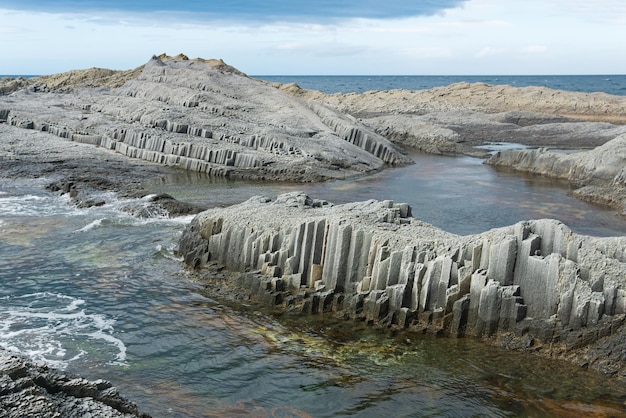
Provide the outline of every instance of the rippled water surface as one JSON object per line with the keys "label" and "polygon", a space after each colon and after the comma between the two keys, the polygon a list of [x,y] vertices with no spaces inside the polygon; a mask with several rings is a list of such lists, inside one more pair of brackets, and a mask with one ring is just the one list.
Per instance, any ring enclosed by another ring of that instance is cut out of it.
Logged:
{"label": "rippled water surface", "polygon": [[169,193],[176,197],[212,206],[235,204],[255,195],[274,196],[288,191],[303,190],[312,197],[329,200],[334,203],[342,203],[372,199],[389,199],[410,204],[415,217],[450,232],[460,234],[472,234],[530,219],[553,218],[559,219],[578,233],[600,236],[626,235],[626,222],[609,209],[583,202],[568,195],[570,190],[565,183],[538,176],[525,176],[505,170],[498,170],[483,164],[483,160],[471,157],[444,157],[414,152],[412,157],[417,163],[405,167],[390,169],[358,179],[321,183],[286,184],[282,183],[239,183],[223,179],[210,178],[202,174],[185,172],[170,177],[166,183],[152,185],[158,190]]}
{"label": "rippled water surface", "polygon": [[[0,344],[89,377],[109,379],[147,412],[159,417],[242,416],[407,416],[615,416],[625,413],[626,390],[611,380],[566,364],[501,350],[468,340],[420,338],[413,335],[385,335],[352,322],[336,322],[318,317],[280,317],[216,299],[183,270],[173,250],[188,218],[140,220],[127,215],[122,208],[142,201],[120,201],[107,194],[104,208],[73,209],[65,198],[43,191],[44,182],[0,180]],[[159,186],[179,197],[215,205],[235,203],[256,194],[270,195],[303,187],[313,196],[338,202],[382,197],[411,203],[418,217],[460,233],[470,233],[532,217],[562,215],[577,229],[622,235],[626,229],[610,212],[579,205],[554,184],[536,179],[521,179],[483,167],[478,160],[427,157],[411,167],[390,170],[357,181],[310,185],[279,185],[222,182],[185,174]]]}

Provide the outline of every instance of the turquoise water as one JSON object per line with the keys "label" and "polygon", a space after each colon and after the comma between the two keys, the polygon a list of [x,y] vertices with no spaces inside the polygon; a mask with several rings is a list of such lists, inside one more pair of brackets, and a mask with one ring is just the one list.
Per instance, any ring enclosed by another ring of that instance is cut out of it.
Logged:
{"label": "turquoise water", "polygon": [[[626,388],[600,375],[558,362],[489,347],[469,339],[436,339],[410,335],[391,335],[364,328],[363,324],[318,317],[276,316],[253,307],[217,299],[191,274],[184,269],[174,250],[184,227],[192,219],[136,219],[123,210],[126,206],[146,204],[141,200],[120,200],[108,193],[100,196],[108,202],[104,207],[78,209],[71,206],[67,198],[44,191],[45,180],[23,181],[0,180],[0,345],[88,377],[108,379],[155,417],[259,416],[302,417],[358,416],[451,417],[466,416],[539,417],[625,414]],[[509,222],[510,208],[527,202],[515,217],[562,213],[573,201],[559,185],[501,174],[473,159],[417,156],[417,165],[387,171],[355,181],[307,185],[229,182],[181,173],[158,186],[181,197],[217,206],[233,203],[257,194],[272,195],[306,186],[313,197],[355,200],[386,195],[399,201],[416,200],[416,215],[431,213],[434,224],[439,211],[443,220],[453,213],[446,226],[462,228],[474,221],[490,225]],[[610,213],[587,206],[579,218],[586,228],[606,230],[605,219]],[[472,205],[476,213],[461,213]],[[506,199],[504,192],[518,189]]]}

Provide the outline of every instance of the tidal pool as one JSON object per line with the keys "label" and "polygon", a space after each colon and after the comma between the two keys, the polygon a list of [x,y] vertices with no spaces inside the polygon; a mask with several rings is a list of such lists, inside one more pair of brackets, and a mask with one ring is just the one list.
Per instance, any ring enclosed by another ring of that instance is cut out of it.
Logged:
{"label": "tidal pool", "polygon": [[[619,382],[569,364],[487,346],[470,339],[443,339],[376,331],[359,323],[318,316],[278,315],[243,304],[219,300],[185,269],[173,250],[190,217],[178,219],[136,219],[119,209],[129,203],[109,198],[106,206],[83,209],[72,208],[67,199],[44,191],[45,181],[0,180],[0,344],[92,379],[110,379],[123,393],[155,417],[327,417],[346,416],[369,417],[468,417],[472,416],[531,417],[617,416],[626,414],[626,390]],[[522,178],[481,165],[480,159],[419,156],[414,166],[388,170],[355,180],[318,184],[279,184],[231,182],[183,172],[158,185],[161,190],[181,199],[217,206],[235,203],[257,194],[271,195],[301,189],[313,196],[338,203],[374,198],[410,202],[417,217],[455,233],[472,233],[530,218],[557,215],[578,232],[613,235],[624,234],[626,227],[612,213],[569,198],[563,186],[540,178]]]}

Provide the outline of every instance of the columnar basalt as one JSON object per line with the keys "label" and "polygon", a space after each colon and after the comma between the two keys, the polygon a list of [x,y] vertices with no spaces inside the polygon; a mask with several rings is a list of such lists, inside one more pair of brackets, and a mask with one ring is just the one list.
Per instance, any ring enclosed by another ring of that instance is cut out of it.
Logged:
{"label": "columnar basalt", "polygon": [[107,148],[128,157],[215,175],[239,178],[311,181],[345,177],[378,170],[388,165],[405,165],[413,162],[390,142],[355,120],[329,108],[316,112],[305,102],[260,81],[252,79],[231,68],[210,65],[200,60],[164,60],[154,57],[143,68],[140,74],[116,88],[82,88],[60,93],[49,90],[23,90],[0,98],[0,121],[17,127],[45,132],[69,140]]}
{"label": "columnar basalt", "polygon": [[180,252],[188,266],[198,268],[215,263],[239,274],[233,283],[265,301],[309,313],[334,312],[349,318],[362,319],[377,324],[424,330],[456,336],[487,337],[506,334],[526,339],[534,344],[562,343],[568,348],[576,348],[610,334],[623,323],[626,312],[626,238],[597,238],[578,235],[559,222],[552,220],[529,221],[471,236],[459,236],[450,234],[412,218],[410,206],[389,201],[370,201],[337,206],[312,199],[301,193],[290,193],[273,200],[259,196],[231,208],[209,210],[198,215],[186,230],[180,242]]}

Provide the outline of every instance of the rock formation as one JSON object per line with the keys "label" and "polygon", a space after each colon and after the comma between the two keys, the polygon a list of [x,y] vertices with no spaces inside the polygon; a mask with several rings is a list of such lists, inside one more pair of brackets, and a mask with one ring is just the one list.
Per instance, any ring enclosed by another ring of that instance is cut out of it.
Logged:
{"label": "rock formation", "polygon": [[378,170],[387,165],[399,165],[412,163],[392,143],[354,119],[322,105],[310,104],[247,76],[220,61],[179,59],[154,57],[142,69],[141,74],[116,88],[79,88],[67,93],[51,92],[49,88],[31,88],[0,97],[0,120],[12,126],[41,131],[74,141],[110,149],[129,157],[211,174],[238,178],[310,181],[345,177]]}
{"label": "rock formation", "polygon": [[507,336],[509,347],[559,347],[565,352],[587,346],[616,332],[623,325],[626,311],[626,238],[596,238],[577,235],[556,220],[529,221],[471,236],[458,236],[450,234],[412,218],[410,206],[389,201],[370,201],[337,206],[312,199],[300,192],[280,195],[275,201],[258,196],[230,208],[209,210],[197,215],[180,240],[180,252],[188,266],[198,268],[215,263],[230,271],[240,272],[230,284],[267,303],[308,313],[334,312],[347,318],[359,319],[374,323],[456,336],[497,337]]}
{"label": "rock formation", "polygon": [[[518,142],[535,147],[590,148],[602,145],[626,133],[626,98],[599,93],[591,94],[557,91],[541,87],[518,88],[477,83],[462,83],[421,91],[373,91],[360,94],[326,94],[299,88],[296,84],[280,85],[255,80],[220,60],[190,59],[182,54],[172,58],[164,54],[150,60],[146,65],[127,71],[91,69],[29,79],[13,79],[0,83],[0,120],[12,126],[45,132],[69,140],[101,147],[131,158],[222,176],[251,179],[315,181],[348,177],[381,169],[386,166],[412,163],[391,143],[439,154],[465,154],[488,157],[488,151],[475,147],[490,142]],[[617,176],[603,185],[572,181],[583,186],[575,195],[587,200],[616,206],[626,214],[624,193]],[[490,163],[559,177],[563,174],[511,162],[502,157]],[[531,155],[524,160],[540,161]]]}
{"label": "rock formation", "polygon": [[305,90],[293,84],[278,87],[302,99],[326,105],[357,118],[380,134],[396,143],[418,148],[430,153],[482,155],[473,147],[488,142],[515,142],[535,146],[551,146],[559,148],[586,148],[598,146],[626,131],[626,102],[626,97],[600,93],[584,93],[557,91],[542,87],[529,87],[521,88],[474,83],[457,83],[448,86],[416,91],[401,90],[381,91],[372,91],[360,94],[325,94],[317,91]]}
{"label": "rock formation", "polygon": [[608,205],[618,208],[623,216],[626,216],[626,134],[622,134],[609,142],[592,150],[571,154],[552,152],[544,148],[529,150],[511,150],[501,151],[492,156],[486,163],[496,166],[512,168],[516,170],[566,180],[575,188],[574,194],[579,198],[596,203]]}
{"label": "rock formation", "polygon": [[37,417],[100,417],[105,418],[126,417],[150,417],[139,412],[136,405],[121,397],[117,389],[110,382],[102,380],[91,381],[57,370],[51,369],[44,365],[36,364],[16,354],[0,349],[0,416],[8,418]]}

